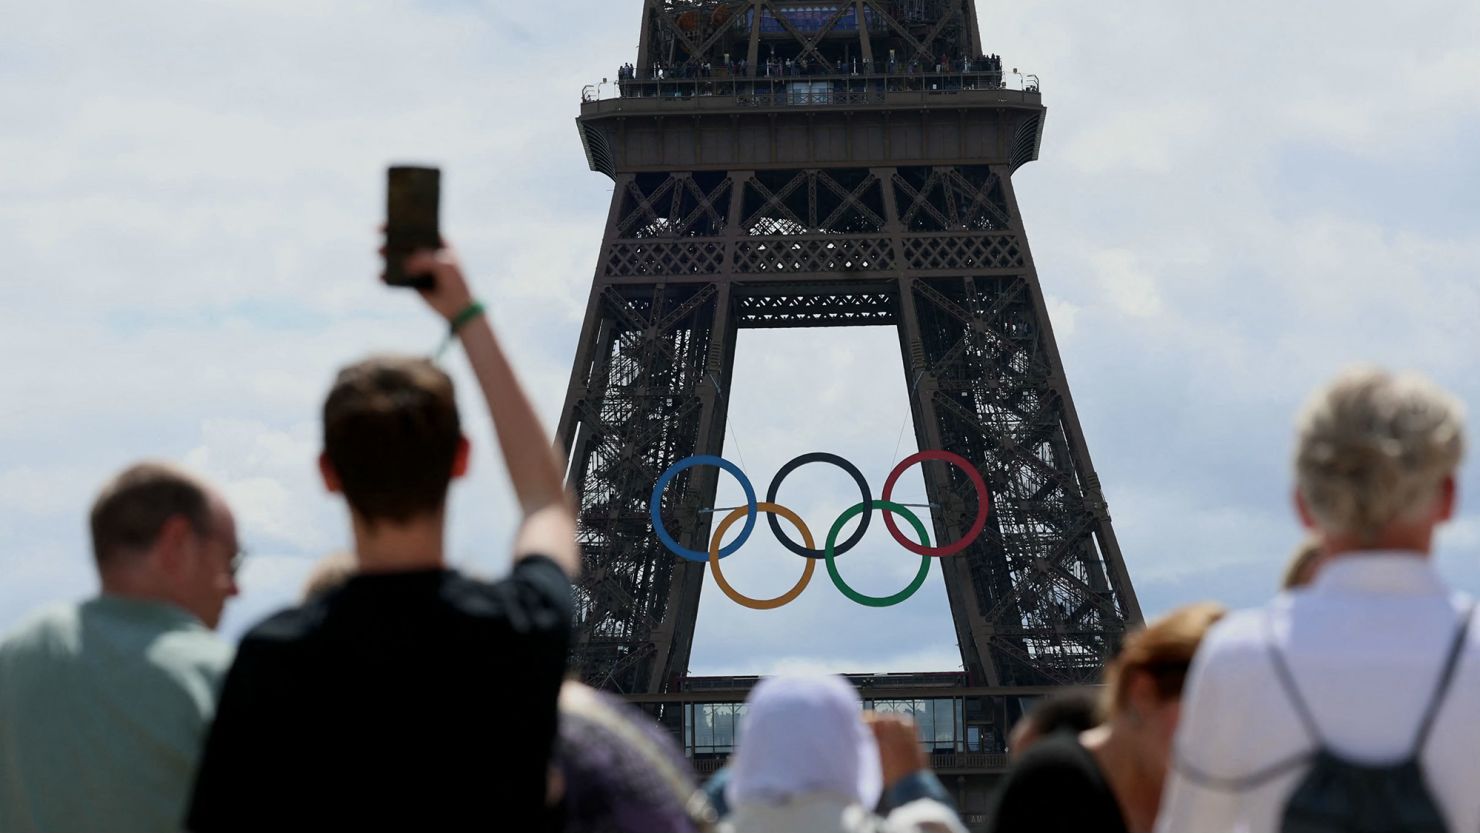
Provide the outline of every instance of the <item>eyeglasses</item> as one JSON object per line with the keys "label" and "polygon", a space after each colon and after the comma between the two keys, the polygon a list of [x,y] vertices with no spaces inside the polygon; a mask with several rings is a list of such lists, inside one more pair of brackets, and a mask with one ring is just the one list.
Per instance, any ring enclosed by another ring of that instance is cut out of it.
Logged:
{"label": "eyeglasses", "polygon": [[238,545],[235,551],[230,557],[228,564],[229,573],[233,579],[237,576],[242,566],[250,552],[244,547]]}

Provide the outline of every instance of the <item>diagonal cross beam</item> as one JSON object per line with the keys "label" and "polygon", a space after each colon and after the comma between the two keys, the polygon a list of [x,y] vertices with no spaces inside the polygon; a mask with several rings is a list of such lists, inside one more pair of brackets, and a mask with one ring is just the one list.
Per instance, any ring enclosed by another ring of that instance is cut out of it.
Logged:
{"label": "diagonal cross beam", "polygon": [[900,186],[911,199],[911,206],[901,218],[901,224],[908,229],[919,209],[924,209],[941,224],[942,228],[950,228],[951,224],[947,218],[929,202],[928,196],[931,191],[940,181],[940,173],[933,168],[926,181],[920,190],[916,191],[910,183],[897,173],[892,176],[894,182]]}
{"label": "diagonal cross beam", "polygon": [[655,223],[659,218],[658,210],[654,208],[653,203],[662,199],[675,184],[675,178],[671,176],[650,196],[644,195],[638,186],[635,178],[628,181],[627,186],[629,194],[635,201],[637,205],[619,224],[619,232],[626,234],[631,228],[635,220],[640,220],[644,218]]}
{"label": "diagonal cross beam", "polygon": [[996,186],[998,181],[995,173],[990,174],[979,188],[975,186],[961,174],[958,169],[952,169],[949,175],[952,181],[956,183],[963,193],[971,194],[971,201],[964,215],[965,219],[974,216],[978,208],[985,210],[1002,226],[1006,226],[1009,222],[1007,216],[990,198],[991,190]]}
{"label": "diagonal cross beam", "polygon": [[[731,16],[726,19],[727,23],[716,26],[714,32],[707,37],[701,45],[699,55],[701,58],[709,55],[709,50],[726,32],[729,20],[733,19],[734,10],[732,8]],[[754,21],[753,25],[758,26],[760,21]]]}
{"label": "diagonal cross beam", "polygon": [[930,57],[928,46],[920,43],[907,28],[898,22],[882,5],[878,0],[864,0],[865,3],[877,13],[882,21],[897,35],[915,50],[915,57],[922,56]]}
{"label": "diagonal cross beam", "polygon": [[702,54],[698,46],[683,30],[678,24],[676,18],[689,10],[680,10],[669,9],[660,11],[655,11],[655,15],[667,30],[673,34],[679,41],[683,43],[692,58]]}
{"label": "diagonal cross beam", "polygon": [[749,183],[766,202],[747,218],[744,225],[747,229],[770,209],[775,208],[784,214],[786,219],[790,220],[800,227],[807,228],[807,224],[784,204],[784,200],[792,194],[806,179],[806,171],[797,174],[778,192],[773,194],[758,178],[750,178]]}
{"label": "diagonal cross beam", "polygon": [[871,174],[863,179],[852,192],[848,192],[831,177],[821,172],[819,176],[824,186],[844,201],[823,221],[821,227],[825,229],[835,228],[836,223],[849,208],[853,208],[873,222],[876,228],[882,228],[885,222],[880,216],[864,205],[861,199],[862,194],[879,181]]}
{"label": "diagonal cross beam", "polygon": [[834,26],[848,7],[846,3],[839,3],[833,14],[819,33],[816,40],[810,39],[792,25],[786,15],[774,7],[770,2],[765,2],[764,7],[770,10],[773,18],[779,22],[782,26],[802,47],[802,51],[799,57],[804,58],[809,54],[813,55],[830,70],[837,70],[836,66],[818,51],[816,45],[824,34]]}
{"label": "diagonal cross beam", "polygon": [[705,194],[694,181],[692,177],[686,179],[685,186],[689,192],[697,200],[697,205],[683,220],[681,226],[684,230],[690,229],[701,213],[707,213],[717,229],[725,226],[725,220],[713,203],[728,194],[731,181],[728,177],[722,179],[712,194]]}

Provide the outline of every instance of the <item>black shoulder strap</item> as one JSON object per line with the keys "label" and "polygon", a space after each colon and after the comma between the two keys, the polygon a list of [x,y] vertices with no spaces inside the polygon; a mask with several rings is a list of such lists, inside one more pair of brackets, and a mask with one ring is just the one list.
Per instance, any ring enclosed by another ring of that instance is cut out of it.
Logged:
{"label": "black shoulder strap", "polygon": [[1267,611],[1265,618],[1267,636],[1266,643],[1273,667],[1279,680],[1309,737],[1317,747],[1324,746],[1318,726],[1306,702],[1300,694],[1292,673],[1278,648],[1274,631],[1274,617],[1272,611]]}
{"label": "black shoulder strap", "polygon": [[1424,714],[1412,747],[1414,756],[1418,755],[1424,747],[1436,718],[1450,687],[1466,642],[1476,604],[1472,600],[1462,615],[1434,692]]}

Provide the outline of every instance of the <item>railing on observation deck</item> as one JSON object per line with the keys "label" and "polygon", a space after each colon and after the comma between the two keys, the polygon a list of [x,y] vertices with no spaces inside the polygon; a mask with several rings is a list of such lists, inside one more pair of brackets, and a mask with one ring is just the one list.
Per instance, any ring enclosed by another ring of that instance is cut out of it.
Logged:
{"label": "railing on observation deck", "polygon": [[984,70],[973,71],[823,75],[793,75],[749,78],[720,75],[705,77],[606,80],[583,88],[581,97],[583,104],[629,100],[641,101],[702,103],[705,99],[717,98],[738,106],[768,107],[877,104],[912,94],[922,97],[967,91],[1000,91],[1018,94],[1021,98],[1039,93],[1039,81],[1036,75]]}
{"label": "railing on observation deck", "polygon": [[956,770],[978,770],[1005,771],[1009,763],[1008,753],[955,752],[930,754],[931,768],[937,772]]}
{"label": "railing on observation deck", "polygon": [[[938,773],[950,773],[964,770],[998,772],[1007,770],[1009,763],[1008,753],[966,753],[937,753],[929,755],[931,769]],[[706,778],[727,764],[729,760],[728,756],[695,758],[691,762],[697,774]]]}

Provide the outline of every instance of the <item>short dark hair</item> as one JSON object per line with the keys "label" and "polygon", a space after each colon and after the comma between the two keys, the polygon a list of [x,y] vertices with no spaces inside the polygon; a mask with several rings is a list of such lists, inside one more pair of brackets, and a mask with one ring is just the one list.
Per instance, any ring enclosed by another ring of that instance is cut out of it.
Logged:
{"label": "short dark hair", "polygon": [[184,516],[198,533],[208,534],[211,524],[209,498],[205,487],[194,477],[168,464],[157,462],[141,462],[127,468],[108,482],[95,500],[90,513],[90,528],[95,559],[100,566],[117,558],[120,554],[148,549],[156,541],[165,522],[174,516]]}
{"label": "short dark hair", "polygon": [[401,356],[373,356],[341,370],[325,402],[323,412],[324,450],[351,508],[368,521],[385,520],[402,523],[414,517],[439,511],[444,506],[456,455],[462,436],[451,378],[427,359]]}
{"label": "short dark hair", "polygon": [[1074,687],[1053,692],[1038,699],[1031,707],[1024,719],[1030,721],[1039,734],[1045,736],[1062,731],[1071,731],[1076,734],[1098,726],[1098,700],[1094,692],[1086,688]]}

